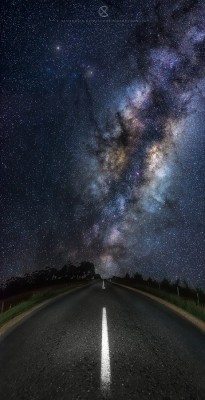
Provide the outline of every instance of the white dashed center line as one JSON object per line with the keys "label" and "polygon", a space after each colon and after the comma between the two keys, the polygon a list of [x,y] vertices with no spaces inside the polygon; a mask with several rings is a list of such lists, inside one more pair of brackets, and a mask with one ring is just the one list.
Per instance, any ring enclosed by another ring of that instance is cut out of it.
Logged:
{"label": "white dashed center line", "polygon": [[108,330],[107,323],[107,318],[106,309],[107,308],[103,307],[102,312],[102,339],[101,360],[101,389],[103,393],[103,394],[107,394],[109,392],[111,379],[110,363],[109,348]]}

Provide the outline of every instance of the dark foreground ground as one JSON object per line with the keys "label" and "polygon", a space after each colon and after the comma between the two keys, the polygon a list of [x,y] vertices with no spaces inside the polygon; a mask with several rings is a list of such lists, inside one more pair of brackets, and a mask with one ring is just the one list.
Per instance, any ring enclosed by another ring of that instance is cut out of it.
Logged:
{"label": "dark foreground ground", "polygon": [[[102,282],[98,282],[57,300],[32,316],[2,339],[0,343],[0,400],[7,400],[60,400],[77,400],[110,398],[111,399],[154,399],[199,400],[205,399],[205,335],[188,322],[152,300],[123,288],[105,282],[106,289],[102,290]],[[110,368],[110,380],[107,384],[106,390],[102,390],[101,374],[102,308],[106,308],[109,348]]]}

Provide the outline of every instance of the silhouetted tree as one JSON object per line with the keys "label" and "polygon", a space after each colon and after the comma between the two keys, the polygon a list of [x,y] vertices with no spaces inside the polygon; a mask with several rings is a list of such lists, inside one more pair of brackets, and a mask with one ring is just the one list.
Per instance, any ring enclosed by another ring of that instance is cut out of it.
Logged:
{"label": "silhouetted tree", "polygon": [[78,276],[84,279],[89,279],[94,278],[95,272],[95,268],[93,263],[87,261],[83,261],[78,268],[77,271]]}
{"label": "silhouetted tree", "polygon": [[168,279],[164,278],[161,283],[161,288],[166,290],[170,291],[171,287],[170,281]]}
{"label": "silhouetted tree", "polygon": [[68,280],[72,279],[76,279],[77,275],[77,269],[73,264],[69,263],[69,265],[64,265],[64,266],[61,270],[60,274],[62,278],[66,278]]}
{"label": "silhouetted tree", "polygon": [[79,267],[77,267],[69,262],[68,265],[63,265],[62,269],[58,270],[52,267],[47,267],[44,269],[35,271],[30,274],[25,274],[24,277],[13,277],[9,279],[5,283],[0,286],[0,298],[8,297],[31,290],[54,284],[67,282],[74,279],[85,279],[87,280],[95,278],[96,279],[100,279],[100,275],[95,273],[95,268],[93,263],[86,261],[82,261]]}
{"label": "silhouetted tree", "polygon": [[143,284],[144,282],[144,280],[141,274],[137,273],[135,273],[134,278],[135,283],[139,284]]}
{"label": "silhouetted tree", "polygon": [[94,277],[94,279],[101,279],[101,278],[100,274],[95,274]]}
{"label": "silhouetted tree", "polygon": [[130,280],[130,276],[128,272],[127,272],[125,276],[125,280]]}

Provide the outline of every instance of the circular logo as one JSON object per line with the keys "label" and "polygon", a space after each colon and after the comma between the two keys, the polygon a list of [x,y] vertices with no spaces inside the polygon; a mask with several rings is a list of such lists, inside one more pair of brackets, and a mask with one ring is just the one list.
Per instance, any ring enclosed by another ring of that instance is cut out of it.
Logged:
{"label": "circular logo", "polygon": [[107,17],[108,17],[108,13],[107,10],[108,12],[108,7],[106,6],[101,6],[98,11],[99,15],[104,18]]}

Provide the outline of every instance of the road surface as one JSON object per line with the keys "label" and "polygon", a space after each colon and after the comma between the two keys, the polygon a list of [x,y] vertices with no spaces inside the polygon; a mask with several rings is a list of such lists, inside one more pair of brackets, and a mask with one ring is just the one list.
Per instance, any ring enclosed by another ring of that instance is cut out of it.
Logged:
{"label": "road surface", "polygon": [[191,324],[160,304],[149,299],[144,296],[107,282],[104,289],[101,281],[72,293],[47,306],[33,315],[1,340],[0,345],[0,400],[54,400],[118,399],[157,399],[196,400],[205,399],[205,335]]}

